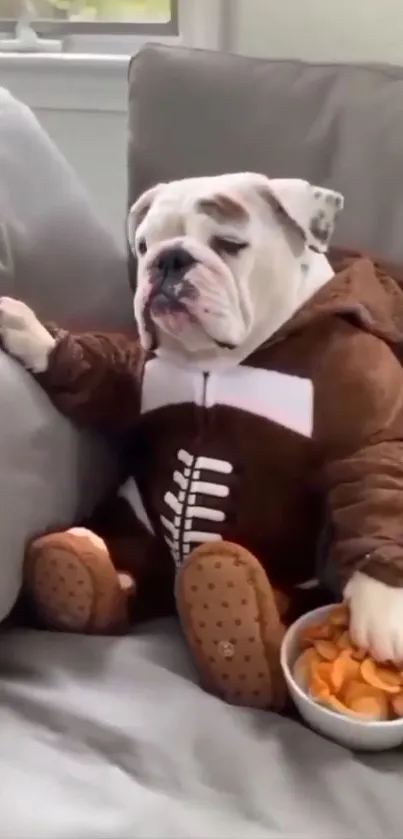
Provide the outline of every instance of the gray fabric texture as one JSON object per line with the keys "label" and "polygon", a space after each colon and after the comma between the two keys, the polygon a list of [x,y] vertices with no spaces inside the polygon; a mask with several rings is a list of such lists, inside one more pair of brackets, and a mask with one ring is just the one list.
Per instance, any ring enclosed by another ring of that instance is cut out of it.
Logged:
{"label": "gray fabric texture", "polygon": [[104,494],[115,473],[115,463],[105,443],[92,434],[77,431],[70,422],[61,416],[29,374],[15,361],[0,352],[0,620],[4,619],[12,608],[21,586],[22,566],[26,541],[43,532],[66,527],[89,513]]}
{"label": "gray fabric texture", "polygon": [[130,70],[130,202],[144,189],[157,182],[183,177],[242,170],[260,171],[274,177],[301,177],[342,192],[346,196],[345,209],[338,222],[335,243],[369,250],[398,261],[403,259],[403,205],[400,173],[403,162],[403,68],[335,65],[312,65],[297,61],[275,61],[150,45],[133,58]]}
{"label": "gray fabric texture", "polygon": [[175,626],[168,622],[143,627],[136,637],[109,639],[82,638],[36,633],[16,633],[4,639],[0,649],[0,717],[2,724],[0,745],[0,836],[6,839],[232,839],[303,839],[339,839],[345,837],[396,839],[401,835],[401,755],[393,754],[360,758],[322,739],[296,723],[268,714],[232,708],[202,692],[195,682],[188,656]]}
{"label": "gray fabric texture", "polygon": [[[0,294],[19,298],[33,306],[42,317],[78,328],[130,328],[132,324],[132,310],[127,277],[127,263],[125,247],[115,242],[113,236],[103,223],[77,177],[29,109],[0,87]],[[120,160],[115,165],[124,165]]]}
{"label": "gray fabric texture", "polygon": [[[114,328],[130,326],[133,316],[127,278],[126,255],[102,224],[78,180],[28,108],[0,87],[0,294],[19,298],[32,305],[42,317],[73,326]],[[20,587],[23,557],[26,541],[42,531],[68,526],[92,510],[116,476],[114,459],[105,443],[93,435],[80,433],[54,410],[44,394],[22,367],[0,352],[0,621],[10,612]]]}

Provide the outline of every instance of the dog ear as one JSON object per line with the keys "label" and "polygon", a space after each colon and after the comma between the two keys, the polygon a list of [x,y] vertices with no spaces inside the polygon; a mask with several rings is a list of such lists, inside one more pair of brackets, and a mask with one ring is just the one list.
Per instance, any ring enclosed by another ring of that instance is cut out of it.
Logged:
{"label": "dog ear", "polygon": [[334,231],[336,220],[344,205],[344,199],[341,194],[333,190],[315,186],[304,180],[298,179],[268,179],[268,190],[277,205],[298,228],[302,234],[308,246],[315,250],[323,253],[327,250]]}
{"label": "dog ear", "polygon": [[163,185],[160,183],[142,193],[135,203],[131,207],[128,214],[127,225],[127,237],[130,247],[134,252],[135,244],[135,236],[138,226],[147,214],[156,196]]}

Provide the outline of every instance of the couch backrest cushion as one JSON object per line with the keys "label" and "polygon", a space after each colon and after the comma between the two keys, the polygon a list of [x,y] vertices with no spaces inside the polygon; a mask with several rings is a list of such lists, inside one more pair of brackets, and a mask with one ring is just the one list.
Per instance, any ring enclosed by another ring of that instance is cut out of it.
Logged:
{"label": "couch backrest cushion", "polygon": [[[132,306],[127,279],[127,258],[125,246],[116,242],[72,170],[29,109],[13,98],[9,92],[0,87],[0,294],[17,297],[32,305],[43,317],[80,328],[129,328],[133,322]],[[122,166],[122,161],[116,160],[116,166]]]}
{"label": "couch backrest cushion", "polygon": [[297,61],[273,61],[153,45],[145,48],[132,60],[130,71],[130,110],[129,201],[133,201],[141,191],[156,182],[182,177],[241,170],[257,170],[272,176],[303,177],[319,184],[340,190],[346,197],[345,210],[340,219],[335,240],[339,244],[371,251],[403,263],[403,68],[377,66],[313,65]]}

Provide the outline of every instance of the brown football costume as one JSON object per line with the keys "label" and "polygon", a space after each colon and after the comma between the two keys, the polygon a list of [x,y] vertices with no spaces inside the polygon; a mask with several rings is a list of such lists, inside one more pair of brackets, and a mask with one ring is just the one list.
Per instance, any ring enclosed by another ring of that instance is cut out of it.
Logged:
{"label": "brown football costume", "polygon": [[[113,631],[128,622],[128,603],[133,619],[174,610],[174,592],[181,622],[205,687],[231,701],[262,707],[281,705],[283,697],[278,660],[284,613],[295,602],[297,587],[317,576],[317,554],[321,536],[326,529],[327,558],[338,578],[340,590],[356,569],[391,584],[403,583],[401,496],[403,491],[403,372],[396,352],[403,336],[403,297],[397,283],[383,275],[369,259],[350,260],[274,337],[232,372],[208,374],[172,365],[155,355],[145,358],[139,344],[125,339],[94,335],[74,336],[61,330],[46,373],[38,377],[57,407],[77,422],[109,431],[127,431],[130,439],[125,466],[128,482],[85,526],[94,532],[79,529],[40,538],[27,551],[27,588],[45,625],[78,631]],[[311,380],[315,392],[312,438],[274,421],[271,398],[274,372]]]}

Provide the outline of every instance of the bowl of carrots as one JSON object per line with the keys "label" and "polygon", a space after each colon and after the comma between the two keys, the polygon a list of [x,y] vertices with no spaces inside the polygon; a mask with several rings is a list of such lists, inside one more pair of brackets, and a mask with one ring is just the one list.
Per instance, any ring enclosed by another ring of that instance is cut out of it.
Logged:
{"label": "bowl of carrots", "polygon": [[281,651],[281,664],[290,694],[302,717],[316,731],[342,745],[355,749],[376,751],[393,748],[403,743],[403,662],[401,667],[386,663],[380,665],[364,650],[358,649],[351,641],[348,630],[349,622],[348,608],[343,603],[319,608],[303,616],[289,628],[284,638]]}

